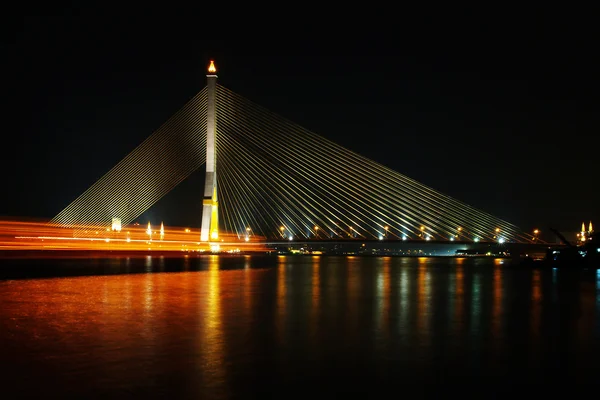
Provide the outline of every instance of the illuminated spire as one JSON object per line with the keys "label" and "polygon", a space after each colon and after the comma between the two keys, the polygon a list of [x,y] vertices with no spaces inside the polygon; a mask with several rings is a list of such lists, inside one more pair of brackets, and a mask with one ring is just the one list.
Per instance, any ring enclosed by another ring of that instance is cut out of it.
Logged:
{"label": "illuminated spire", "polygon": [[582,222],[582,226],[581,231],[582,233],[585,232],[585,226],[584,222]]}
{"label": "illuminated spire", "polygon": [[152,232],[151,225],[149,221],[148,224],[146,232],[151,238]]}
{"label": "illuminated spire", "polygon": [[161,222],[160,233],[160,238],[163,239],[164,237],[164,226],[163,222]]}
{"label": "illuminated spire", "polygon": [[208,68],[208,72],[211,73],[216,73],[216,68],[214,64],[214,61],[212,60],[210,60],[210,64]]}
{"label": "illuminated spire", "polygon": [[591,220],[589,223],[588,229],[589,233],[592,233],[593,232],[593,228]]}

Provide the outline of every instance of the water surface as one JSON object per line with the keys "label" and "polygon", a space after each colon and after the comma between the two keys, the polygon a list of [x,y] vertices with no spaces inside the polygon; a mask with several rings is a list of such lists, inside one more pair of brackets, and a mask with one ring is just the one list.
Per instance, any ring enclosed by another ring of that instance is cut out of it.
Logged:
{"label": "water surface", "polygon": [[0,269],[0,355],[2,392],[13,398],[19,395],[85,398],[186,398],[319,397],[342,393],[375,397],[394,389],[398,396],[408,386],[439,396],[448,394],[447,387],[463,386],[471,394],[474,385],[487,385],[493,393],[518,383],[553,392],[554,387],[597,383],[600,330],[600,273],[595,270],[518,270],[500,259],[300,256],[204,256],[172,259],[163,257],[53,260],[2,260]]}

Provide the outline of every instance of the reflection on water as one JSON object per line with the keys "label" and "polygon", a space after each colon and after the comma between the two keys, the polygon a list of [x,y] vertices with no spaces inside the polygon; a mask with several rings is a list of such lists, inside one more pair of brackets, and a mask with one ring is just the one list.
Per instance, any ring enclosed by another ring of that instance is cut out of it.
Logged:
{"label": "reflection on water", "polygon": [[541,315],[540,315],[542,303],[542,293],[541,270],[534,270],[532,274],[531,291],[531,332],[533,337],[537,339],[540,335],[540,331]]}
{"label": "reflection on water", "polygon": [[312,257],[311,276],[311,281],[310,285],[311,289],[311,301],[310,312],[311,316],[309,326],[311,337],[313,337],[317,334],[318,330],[319,322],[320,300],[321,293],[320,270],[320,263],[321,257],[314,256],[316,257]]}
{"label": "reflection on water", "polygon": [[503,327],[502,323],[503,313],[503,295],[504,291],[503,284],[503,271],[499,265],[495,265],[493,271],[493,283],[492,316],[491,331],[495,338],[496,347],[495,348],[496,352],[499,351],[498,344],[502,336],[502,331]]}
{"label": "reflection on water", "polygon": [[273,389],[311,394],[318,385],[321,395],[349,387],[375,390],[369,382],[377,381],[377,389],[385,390],[387,384],[430,382],[451,382],[475,378],[480,383],[492,383],[500,375],[504,383],[538,383],[555,378],[579,383],[595,382],[600,338],[600,271],[518,270],[493,260],[374,257],[249,257],[211,256],[172,259],[156,257],[112,260],[77,260],[77,264],[54,265],[54,271],[72,275],[73,268],[99,268],[108,275],[8,280],[0,280],[0,363],[11,366],[2,377],[3,393],[39,395],[50,391],[57,396],[112,398],[122,396],[205,398],[246,397],[261,393],[268,396]]}
{"label": "reflection on water", "polygon": [[418,336],[420,345],[425,347],[429,346],[429,342],[431,334],[429,325],[430,321],[430,312],[431,302],[430,293],[431,289],[430,284],[430,272],[429,267],[427,264],[428,259],[421,256],[418,260],[417,291],[417,311],[416,309]]}

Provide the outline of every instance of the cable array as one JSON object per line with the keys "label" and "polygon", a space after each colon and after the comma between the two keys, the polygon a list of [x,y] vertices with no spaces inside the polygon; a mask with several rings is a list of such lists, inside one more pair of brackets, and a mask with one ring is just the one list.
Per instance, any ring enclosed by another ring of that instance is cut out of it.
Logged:
{"label": "cable array", "polygon": [[82,194],[52,219],[52,223],[69,226],[89,223],[110,224],[112,218],[120,218],[123,225],[128,225],[206,162],[206,113],[207,93],[205,87],[160,127]]}
{"label": "cable array", "polygon": [[240,236],[255,234],[270,238],[287,239],[386,238],[404,239],[529,242],[531,237],[512,224],[461,202],[316,134],[260,106],[222,86],[217,84],[217,164],[221,220],[224,229]]}
{"label": "cable array", "polygon": [[[217,84],[217,110],[216,156],[220,222],[221,230],[239,236],[257,235],[273,239],[340,239],[353,238],[376,239],[491,241],[531,242],[531,237],[512,224],[461,202],[314,133],[260,106],[222,86]],[[120,218],[123,225],[129,224],[206,162],[207,91],[205,87],[164,124],[52,220],[56,224],[71,226],[87,223],[107,224],[114,218]],[[203,193],[199,186],[197,195],[200,202]]]}

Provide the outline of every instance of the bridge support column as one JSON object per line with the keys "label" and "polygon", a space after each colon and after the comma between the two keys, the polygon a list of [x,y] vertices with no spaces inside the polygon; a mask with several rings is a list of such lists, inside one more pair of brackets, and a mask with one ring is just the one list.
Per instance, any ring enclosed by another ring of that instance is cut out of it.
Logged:
{"label": "bridge support column", "polygon": [[203,206],[200,241],[205,242],[212,240],[218,240],[219,233],[218,226],[217,178],[216,173],[216,144],[215,140],[216,124],[216,79],[217,81],[216,69],[212,60],[211,60],[207,76],[207,123],[206,164],[206,172],[203,201]]}

